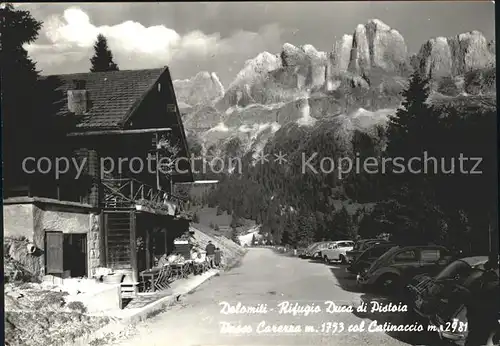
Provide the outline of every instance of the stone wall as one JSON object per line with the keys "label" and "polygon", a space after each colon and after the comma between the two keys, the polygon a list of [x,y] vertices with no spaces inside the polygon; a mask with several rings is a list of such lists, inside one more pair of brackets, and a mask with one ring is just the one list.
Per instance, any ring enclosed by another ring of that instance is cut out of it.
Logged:
{"label": "stone wall", "polygon": [[33,210],[34,206],[31,204],[13,204],[11,205],[3,205],[4,223],[4,237],[8,237],[19,238],[23,237],[33,242]]}
{"label": "stone wall", "polygon": [[[33,277],[38,277],[44,274],[44,258],[43,254],[44,244],[43,239],[36,235],[34,231],[34,219],[33,215],[35,206],[32,204],[4,204],[3,208],[4,216],[4,255],[9,257],[21,265],[23,269],[30,273]],[[39,250],[32,254],[28,252],[28,244],[34,244]]]}
{"label": "stone wall", "polygon": [[93,276],[96,268],[100,267],[101,261],[101,241],[100,222],[100,218],[99,214],[91,213],[89,216],[89,231],[87,236],[88,242],[88,267],[90,275]]}
{"label": "stone wall", "polygon": [[59,207],[46,205],[44,206],[36,206],[34,210],[34,217],[35,227],[40,228],[38,229],[43,232],[52,231],[59,231],[65,233],[88,233],[90,224],[89,221],[89,213],[84,211],[67,211]]}
{"label": "stone wall", "polygon": [[[25,203],[21,204],[4,204],[4,252],[24,266],[35,276],[45,276],[44,250],[45,246],[45,232],[50,231],[79,234],[86,233],[88,245],[88,258],[87,265],[91,275],[100,264],[101,248],[100,225],[99,214],[91,213],[89,209],[59,204],[41,203]],[[28,254],[27,247],[28,243],[33,243],[38,249],[35,254]]]}

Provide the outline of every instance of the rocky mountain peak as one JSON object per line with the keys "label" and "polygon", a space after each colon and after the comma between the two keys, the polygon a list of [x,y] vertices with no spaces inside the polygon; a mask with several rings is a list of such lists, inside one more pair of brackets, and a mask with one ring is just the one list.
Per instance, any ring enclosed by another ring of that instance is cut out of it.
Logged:
{"label": "rocky mountain peak", "polygon": [[243,68],[237,75],[231,86],[237,85],[245,81],[251,81],[263,75],[280,67],[281,63],[280,59],[278,56],[265,51],[257,55],[255,58],[247,60]]}
{"label": "rocky mountain peak", "polygon": [[407,58],[407,48],[404,39],[400,33],[378,19],[372,19],[366,24],[357,26],[353,36],[353,44],[351,54],[350,68],[354,72],[362,72],[375,67],[390,72],[394,72],[398,70],[401,64],[405,62]]}
{"label": "rocky mountain peak", "polygon": [[217,75],[213,72],[201,71],[191,78],[182,80],[174,80],[173,83],[178,101],[184,104],[192,106],[200,104],[208,103],[223,96],[225,92],[225,90]]}
{"label": "rocky mountain peak", "polygon": [[282,65],[286,70],[286,74],[296,76],[295,81],[291,84],[298,89],[321,87],[325,81],[325,73],[327,58],[327,53],[318,51],[314,46],[308,44],[298,47],[286,42],[282,47],[280,58],[281,56]]}
{"label": "rocky mountain peak", "polygon": [[399,72],[402,65],[405,64],[408,58],[407,49],[404,39],[398,31],[378,19],[371,19],[365,24],[361,24],[357,25],[352,35],[343,35],[341,39],[334,43],[333,49],[328,60],[328,70],[327,74],[336,73],[343,73],[348,71],[357,74],[361,74],[373,68],[378,68],[388,72]]}
{"label": "rocky mountain peak", "polygon": [[420,72],[430,78],[437,78],[447,76],[459,76],[473,70],[494,66],[495,62],[495,53],[490,42],[488,42],[482,33],[478,31],[471,31],[451,37],[438,37],[432,38],[423,44],[418,54]]}
{"label": "rocky mountain peak", "polygon": [[377,30],[389,31],[392,30],[391,27],[386,24],[380,20],[378,19],[371,19],[367,22],[366,26],[369,27],[374,27],[376,31]]}

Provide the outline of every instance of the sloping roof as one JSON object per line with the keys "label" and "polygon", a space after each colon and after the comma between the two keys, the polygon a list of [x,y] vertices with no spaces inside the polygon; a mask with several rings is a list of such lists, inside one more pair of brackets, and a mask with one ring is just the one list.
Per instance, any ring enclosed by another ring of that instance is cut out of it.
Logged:
{"label": "sloping roof", "polygon": [[[44,78],[53,78],[58,80],[59,84],[56,90],[62,92],[61,94],[66,98],[66,91],[71,89],[75,80],[84,81],[90,102],[89,108],[76,125],[77,130],[96,129],[106,129],[119,128],[122,121],[124,121],[141,101],[144,96],[155,84],[159,78],[167,68],[159,68],[157,69],[131,70],[89,73],[83,73],[48,76]],[[61,107],[57,115],[67,115],[68,111],[66,99],[61,100]]]}

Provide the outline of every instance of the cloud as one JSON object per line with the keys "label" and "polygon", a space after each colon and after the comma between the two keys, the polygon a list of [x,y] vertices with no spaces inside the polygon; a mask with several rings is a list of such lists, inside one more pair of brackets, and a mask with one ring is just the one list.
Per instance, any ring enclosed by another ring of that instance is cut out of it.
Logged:
{"label": "cloud", "polygon": [[[228,37],[222,38],[219,33],[207,34],[197,30],[181,35],[174,30],[163,25],[145,26],[139,22],[130,20],[111,26],[107,25],[95,26],[86,12],[79,8],[74,7],[64,10],[63,15],[51,15],[46,19],[38,41],[26,47],[30,54],[45,74],[89,71],[90,64],[89,60],[93,53],[93,45],[99,32],[106,36],[115,61],[121,69],[153,68],[171,64],[178,65],[196,62],[200,64],[216,56],[220,58],[235,59],[234,54],[245,55],[248,59],[270,44],[279,46],[281,30],[276,26],[266,26],[259,33],[244,31],[239,31]],[[197,69],[180,66],[181,70],[195,74]]]}

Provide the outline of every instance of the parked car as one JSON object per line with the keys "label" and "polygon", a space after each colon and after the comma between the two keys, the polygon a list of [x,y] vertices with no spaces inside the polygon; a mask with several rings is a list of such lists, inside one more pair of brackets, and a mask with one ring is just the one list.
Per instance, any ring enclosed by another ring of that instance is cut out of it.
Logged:
{"label": "parked car", "polygon": [[435,275],[451,262],[452,257],[447,249],[441,246],[431,245],[426,245],[422,246],[398,246],[391,249],[381,256],[366,270],[357,275],[357,283],[366,287],[373,287],[379,290],[393,293],[400,292],[416,275],[423,274]]}
{"label": "parked car", "polygon": [[360,255],[366,250],[374,245],[384,243],[390,243],[390,242],[384,239],[367,239],[363,240],[360,240],[356,242],[352,250],[351,251],[347,251],[346,256],[347,260],[349,263],[353,263],[357,258]]}
{"label": "parked car", "polygon": [[[468,290],[483,276],[485,269],[485,265],[488,261],[488,256],[476,256],[464,258],[454,261],[442,270],[439,274],[434,277],[426,275],[421,275],[415,278],[408,286],[409,292],[413,294],[414,299],[413,310],[419,317],[424,319],[431,325],[436,326],[436,331],[442,339],[447,339],[455,343],[462,344],[467,340],[467,312],[464,304],[467,295],[471,294]],[[451,327],[442,329],[438,326],[449,326]]]}
{"label": "parked car", "polygon": [[386,252],[397,245],[392,243],[386,242],[388,243],[382,243],[373,245],[360,254],[355,261],[350,264],[346,269],[347,272],[357,275],[370,267],[373,262],[375,261]]}
{"label": "parked car", "polygon": [[329,244],[327,248],[322,250],[320,255],[327,264],[333,261],[338,261],[343,264],[347,264],[346,252],[351,250],[354,246],[354,242],[347,240],[340,241],[336,241]]}
{"label": "parked car", "polygon": [[309,254],[313,247],[314,247],[321,243],[322,242],[315,242],[306,247],[303,251],[300,252],[299,257],[304,258],[308,258]]}
{"label": "parked car", "polygon": [[334,241],[326,241],[318,244],[310,250],[308,252],[309,255],[308,258],[319,259],[321,259],[322,258],[321,253],[323,250],[328,248],[333,242]]}
{"label": "parked car", "polygon": [[426,311],[429,302],[435,300],[442,292],[455,285],[459,284],[468,279],[471,274],[476,274],[480,273],[484,270],[484,266],[488,261],[488,256],[477,256],[459,259],[454,261],[444,268],[439,274],[434,277],[426,274],[418,275],[411,280],[407,287],[408,292],[412,295],[414,305],[414,309],[420,316],[429,317],[429,315]]}

